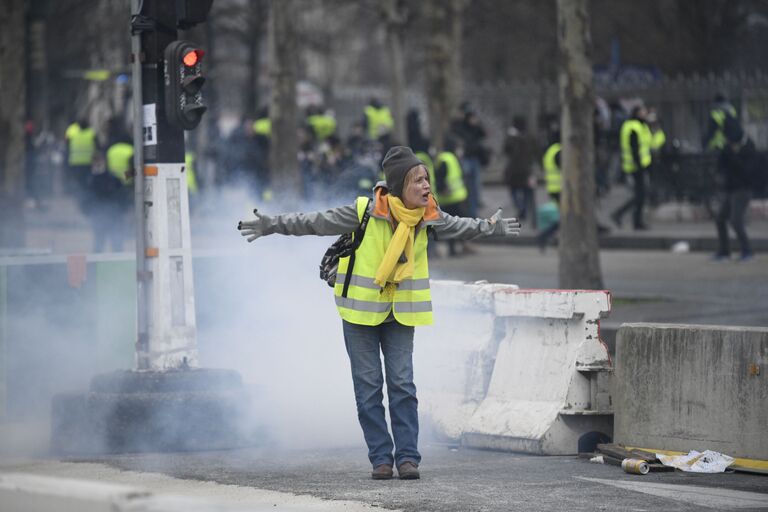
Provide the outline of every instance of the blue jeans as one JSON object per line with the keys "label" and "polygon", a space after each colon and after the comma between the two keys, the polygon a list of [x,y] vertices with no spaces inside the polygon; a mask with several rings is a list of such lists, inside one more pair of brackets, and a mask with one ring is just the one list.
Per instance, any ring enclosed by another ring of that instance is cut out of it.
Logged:
{"label": "blue jeans", "polygon": [[[421,459],[417,448],[418,436],[418,420],[416,388],[413,382],[413,365],[412,360],[414,328],[400,324],[396,321],[386,322],[376,326],[365,326],[343,321],[343,329],[346,347],[350,360],[359,421],[369,450],[369,459],[373,467],[383,464],[401,464],[409,460],[418,465]],[[394,444],[387,427],[382,393],[384,381],[380,353],[383,353],[390,414]]]}

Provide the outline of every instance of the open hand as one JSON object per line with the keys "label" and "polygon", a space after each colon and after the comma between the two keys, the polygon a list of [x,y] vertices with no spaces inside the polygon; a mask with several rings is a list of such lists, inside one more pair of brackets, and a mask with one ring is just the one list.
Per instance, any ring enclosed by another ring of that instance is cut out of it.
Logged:
{"label": "open hand", "polygon": [[493,235],[502,236],[519,236],[521,229],[521,225],[516,218],[502,218],[502,208],[499,207],[497,211],[489,219],[490,224],[493,226]]}
{"label": "open hand", "polygon": [[240,221],[238,224],[238,230],[240,230],[242,236],[247,237],[247,241],[251,242],[256,239],[267,234],[266,230],[269,225],[270,217],[259,213],[257,209],[252,210],[256,219],[249,221]]}

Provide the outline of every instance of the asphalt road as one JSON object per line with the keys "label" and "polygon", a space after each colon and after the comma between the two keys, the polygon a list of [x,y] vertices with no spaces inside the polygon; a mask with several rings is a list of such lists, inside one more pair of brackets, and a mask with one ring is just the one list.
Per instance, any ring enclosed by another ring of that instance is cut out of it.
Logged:
{"label": "asphalt road", "polygon": [[546,457],[473,450],[446,445],[423,443],[422,480],[416,481],[372,481],[369,476],[369,468],[363,447],[304,450],[257,448],[238,451],[160,455],[153,454],[116,456],[96,461],[123,470],[160,473],[184,479],[205,481],[313,496],[331,500],[346,500],[365,503],[386,509],[427,512],[507,511],[512,510],[539,511],[639,511],[755,510],[768,510],[768,477],[737,473],[710,475],[675,473],[654,473],[643,476],[625,474],[619,467],[595,464],[576,457]]}

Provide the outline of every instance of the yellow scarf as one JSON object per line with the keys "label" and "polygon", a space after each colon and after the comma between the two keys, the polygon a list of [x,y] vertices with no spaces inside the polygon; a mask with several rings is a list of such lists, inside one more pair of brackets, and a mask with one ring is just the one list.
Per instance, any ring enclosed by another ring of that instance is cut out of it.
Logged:
{"label": "yellow scarf", "polygon": [[[388,282],[399,283],[404,279],[412,277],[414,272],[414,250],[415,228],[424,216],[425,208],[407,209],[399,198],[390,195],[387,200],[391,211],[398,224],[388,246],[384,256],[376,272],[374,280],[380,287],[385,287]],[[404,263],[397,263],[404,252],[406,260]]]}

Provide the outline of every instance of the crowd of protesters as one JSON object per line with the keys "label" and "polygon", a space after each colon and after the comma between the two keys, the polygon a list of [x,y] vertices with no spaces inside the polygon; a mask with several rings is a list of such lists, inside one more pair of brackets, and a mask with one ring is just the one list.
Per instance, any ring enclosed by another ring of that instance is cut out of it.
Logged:
{"label": "crowd of protesters", "polygon": [[[647,230],[646,208],[668,199],[702,201],[717,224],[720,246],[716,259],[729,258],[727,228],[730,224],[739,239],[743,259],[750,259],[752,253],[744,226],[748,197],[752,197],[764,164],[742,128],[735,108],[721,95],[717,95],[703,132],[701,158],[719,160],[719,173],[682,173],[679,144],[674,139],[668,140],[657,112],[638,101],[626,107],[618,102],[608,103],[598,97],[594,112],[595,178],[597,199],[605,198],[616,185],[627,184],[632,195],[608,216],[616,228],[621,228],[627,213],[635,230]],[[395,140],[393,114],[378,98],[371,98],[346,133],[342,133],[332,110],[313,104],[305,109],[298,130],[299,149],[296,162],[300,177],[302,199],[320,205],[368,194],[381,176],[381,159],[394,145],[408,145],[428,167],[433,190],[443,209],[459,216],[478,217],[483,204],[481,178],[491,159],[488,133],[477,111],[466,101],[456,108],[439,152],[434,146],[418,109],[407,112],[405,140]],[[51,183],[50,168],[64,167],[64,188],[92,224],[95,251],[121,250],[128,230],[112,229],[117,225],[127,225],[133,201],[133,146],[124,122],[113,119],[100,137],[84,118],[70,124],[60,139],[27,123],[27,205],[44,210]],[[528,226],[539,230],[539,247],[544,251],[558,231],[559,201],[562,188],[560,131],[557,114],[542,119],[545,137],[530,130],[524,116],[513,117],[495,160],[503,166],[503,177],[518,218]],[[272,188],[276,170],[270,169],[271,121],[267,108],[252,116],[242,118],[225,137],[212,137],[203,159],[210,169],[203,185],[210,190],[228,186],[246,190],[261,203],[280,198],[283,192]],[[197,193],[196,156],[189,147],[185,158],[190,195]],[[737,173],[723,170],[746,165],[743,180],[733,178]],[[543,205],[535,202],[539,187],[547,192]],[[449,254],[459,254],[458,248],[450,245]],[[600,233],[610,229],[598,223]],[[473,252],[469,246],[460,252]]]}

